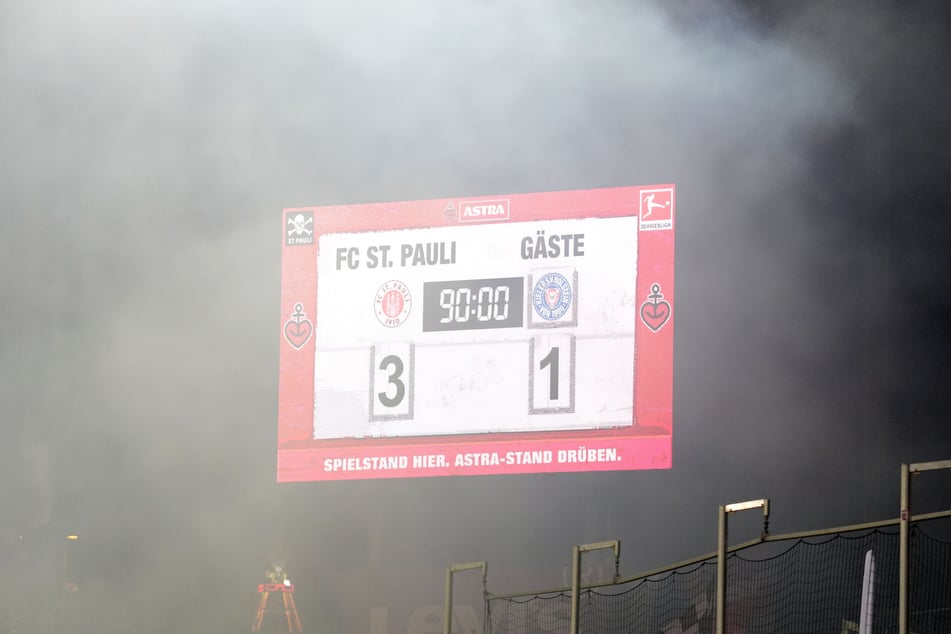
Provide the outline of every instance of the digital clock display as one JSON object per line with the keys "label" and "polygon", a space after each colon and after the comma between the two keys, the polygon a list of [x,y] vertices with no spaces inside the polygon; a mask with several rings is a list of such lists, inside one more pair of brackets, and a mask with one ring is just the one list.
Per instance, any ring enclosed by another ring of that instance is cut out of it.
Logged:
{"label": "digital clock display", "polygon": [[523,277],[510,277],[454,281],[428,282],[423,283],[423,305],[422,332],[520,327],[523,325],[524,281]]}

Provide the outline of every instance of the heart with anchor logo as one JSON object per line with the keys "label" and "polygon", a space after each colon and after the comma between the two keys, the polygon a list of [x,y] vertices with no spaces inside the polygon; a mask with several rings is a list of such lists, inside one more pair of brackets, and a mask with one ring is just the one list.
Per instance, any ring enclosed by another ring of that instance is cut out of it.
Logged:
{"label": "heart with anchor logo", "polygon": [[285,338],[290,345],[298,351],[309,341],[313,332],[313,326],[310,320],[306,318],[306,314],[302,309],[302,304],[299,303],[295,305],[295,309],[290,318],[284,323],[283,332]]}
{"label": "heart with anchor logo", "polygon": [[284,332],[286,340],[296,349],[301,349],[308,341],[312,333],[312,327],[309,321],[303,321],[299,322],[289,321],[284,325]]}
{"label": "heart with anchor logo", "polygon": [[655,283],[651,288],[651,293],[646,301],[641,305],[640,314],[643,323],[653,332],[658,332],[668,321],[671,315],[671,306],[664,298],[660,285]]}

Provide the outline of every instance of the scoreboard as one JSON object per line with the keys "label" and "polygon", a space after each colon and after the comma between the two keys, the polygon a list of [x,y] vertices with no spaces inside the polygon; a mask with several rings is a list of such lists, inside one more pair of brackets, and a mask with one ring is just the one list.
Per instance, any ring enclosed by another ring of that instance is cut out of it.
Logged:
{"label": "scoreboard", "polygon": [[278,481],[292,481],[658,468],[670,467],[672,394],[674,185],[290,209],[282,217],[282,305],[278,432]]}

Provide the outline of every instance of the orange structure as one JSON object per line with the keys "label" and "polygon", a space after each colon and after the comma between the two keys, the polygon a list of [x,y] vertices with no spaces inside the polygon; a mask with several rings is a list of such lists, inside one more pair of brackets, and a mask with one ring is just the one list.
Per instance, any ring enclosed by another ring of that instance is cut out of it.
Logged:
{"label": "orange structure", "polygon": [[267,612],[269,600],[272,593],[278,593],[282,597],[284,612],[289,632],[302,632],[302,628],[294,599],[294,584],[285,584],[267,583],[258,585],[258,592],[261,596],[258,607],[255,621],[251,629],[252,633],[261,631],[262,623]]}

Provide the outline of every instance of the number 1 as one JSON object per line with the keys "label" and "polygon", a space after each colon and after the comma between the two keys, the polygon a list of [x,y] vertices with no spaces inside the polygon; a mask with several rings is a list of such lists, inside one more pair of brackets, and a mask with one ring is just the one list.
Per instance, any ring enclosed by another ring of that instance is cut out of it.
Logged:
{"label": "number 1", "polygon": [[558,400],[559,354],[559,348],[556,346],[551,349],[548,355],[543,358],[540,363],[540,369],[544,370],[547,367],[551,367],[549,374],[549,398],[552,400]]}
{"label": "number 1", "polygon": [[533,336],[529,341],[528,414],[533,415],[560,414],[570,414],[575,412],[576,336],[565,332],[552,332]]}

